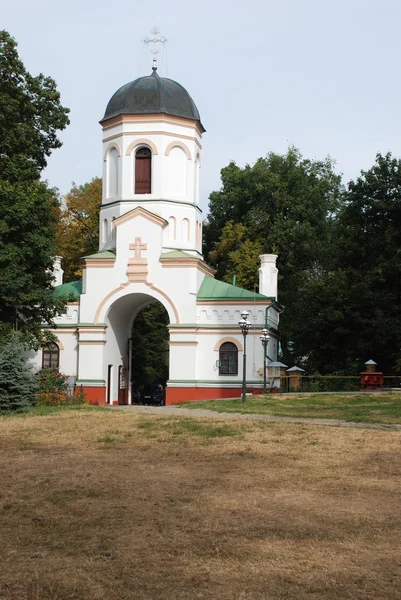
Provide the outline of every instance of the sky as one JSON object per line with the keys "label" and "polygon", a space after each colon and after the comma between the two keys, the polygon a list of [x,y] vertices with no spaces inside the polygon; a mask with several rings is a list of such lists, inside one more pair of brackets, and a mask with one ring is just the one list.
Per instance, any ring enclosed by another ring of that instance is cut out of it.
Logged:
{"label": "sky", "polygon": [[242,167],[271,152],[284,153],[290,144],[296,146],[307,159],[322,159],[329,155],[336,161],[336,169],[346,183],[373,165],[377,151],[401,156],[401,121],[398,117],[401,92],[400,66],[401,44],[401,2],[397,0],[238,0],[120,0],[116,2],[103,0],[0,0],[0,27],[7,30],[17,41],[20,58],[33,76],[41,72],[55,79],[64,105],[71,109],[71,124],[59,135],[64,145],[50,157],[44,177],[64,195],[75,182],[78,186],[102,174],[101,119],[108,101],[118,88],[139,76],[151,74],[152,56],[142,42],[155,24],[169,40],[159,57],[159,75],[173,78],[187,89],[198,107],[204,127],[201,182],[201,206],[206,215],[209,194],[221,187],[220,170],[232,160]]}

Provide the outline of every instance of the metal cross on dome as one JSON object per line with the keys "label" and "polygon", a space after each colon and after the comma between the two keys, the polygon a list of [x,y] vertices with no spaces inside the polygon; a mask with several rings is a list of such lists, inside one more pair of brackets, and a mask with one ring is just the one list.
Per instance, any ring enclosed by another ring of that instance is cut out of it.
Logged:
{"label": "metal cross on dome", "polygon": [[150,35],[142,39],[142,42],[147,46],[153,43],[153,49],[151,49],[153,56],[153,64],[152,69],[155,70],[157,69],[157,56],[160,52],[156,44],[161,44],[163,45],[167,43],[168,39],[164,36],[160,34],[158,27],[154,26],[150,33]]}

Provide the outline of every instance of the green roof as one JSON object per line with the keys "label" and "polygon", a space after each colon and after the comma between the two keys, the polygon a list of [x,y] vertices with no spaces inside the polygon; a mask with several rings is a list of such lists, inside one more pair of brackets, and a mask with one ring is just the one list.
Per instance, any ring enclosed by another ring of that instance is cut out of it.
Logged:
{"label": "green roof", "polygon": [[54,293],[55,297],[59,298],[61,297],[65,297],[69,299],[73,296],[74,300],[80,300],[80,295],[82,292],[82,279],[77,281],[69,282],[56,287]]}
{"label": "green roof", "polygon": [[115,249],[110,249],[112,250],[105,250],[99,251],[93,254],[82,257],[83,258],[90,258],[94,259],[99,258],[99,259],[106,258],[115,258],[116,254]]}
{"label": "green roof", "polygon": [[218,300],[222,301],[227,300],[267,300],[272,300],[272,298],[223,282],[217,280],[208,276],[205,276],[197,295],[197,300]]}

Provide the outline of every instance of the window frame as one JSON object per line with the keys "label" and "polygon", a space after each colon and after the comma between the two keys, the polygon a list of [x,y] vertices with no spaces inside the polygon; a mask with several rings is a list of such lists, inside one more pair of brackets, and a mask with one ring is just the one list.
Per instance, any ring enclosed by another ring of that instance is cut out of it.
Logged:
{"label": "window frame", "polygon": [[[57,369],[58,371],[60,364],[60,348],[57,343],[51,343],[46,345],[42,347],[42,368]],[[45,366],[45,355],[49,355],[49,364]],[[57,356],[57,364],[52,364],[52,360],[53,356]],[[50,348],[51,345],[55,348]]]}
{"label": "window frame", "polygon": [[[231,342],[224,342],[220,345],[219,350],[219,375],[223,376],[227,376],[238,375],[238,346],[234,342],[230,341]],[[234,368],[230,365],[231,361],[230,359],[233,355],[235,357],[234,364]],[[223,354],[228,354],[228,358],[223,360]],[[229,345],[235,348],[230,349],[224,348]]]}
{"label": "window frame", "polygon": [[[152,149],[145,145],[140,145],[135,149],[134,156],[134,195],[147,195],[152,194],[153,182],[153,154]],[[145,160],[141,158],[137,159],[138,152],[142,150],[147,150],[150,156],[146,157],[149,161],[150,166],[149,189],[149,191],[145,192],[137,192],[137,160]]]}

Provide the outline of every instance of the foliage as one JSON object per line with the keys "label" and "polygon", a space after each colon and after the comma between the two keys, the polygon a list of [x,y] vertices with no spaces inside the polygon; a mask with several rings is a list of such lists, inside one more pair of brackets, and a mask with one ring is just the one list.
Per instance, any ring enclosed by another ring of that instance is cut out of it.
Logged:
{"label": "foliage", "polygon": [[39,180],[42,169],[46,166],[51,151],[62,146],[56,134],[58,130],[64,129],[68,123],[68,109],[61,106],[59,94],[53,79],[41,75],[34,77],[27,72],[18,56],[16,43],[6,31],[0,31],[0,270],[0,320],[3,328],[17,329],[39,341],[40,337],[40,324],[51,323],[53,317],[62,310],[63,301],[53,299],[51,270],[54,251],[52,243],[58,211],[58,201],[56,193]]}
{"label": "foliage", "polygon": [[69,390],[69,380],[68,376],[60,372],[54,368],[42,368],[35,376],[37,380],[39,389],[36,400],[36,405],[40,407],[47,406],[57,406],[78,405],[88,403],[85,394],[81,388],[74,390]]}
{"label": "foliage", "polygon": [[259,158],[253,166],[247,165],[242,169],[232,162],[221,171],[223,189],[210,195],[210,213],[204,229],[206,251],[209,251],[209,259],[217,268],[217,277],[230,282],[235,272],[238,284],[252,290],[258,287],[259,253],[278,253],[279,285],[279,301],[286,306],[281,320],[282,346],[284,350],[284,359],[288,356],[287,341],[292,339],[299,322],[296,306],[305,275],[317,270],[330,253],[332,220],[341,202],[341,178],[335,174],[333,161],[328,158],[323,161],[313,161],[303,158],[298,150],[291,147],[284,156],[269,152],[266,158]]}
{"label": "foliage", "polygon": [[16,42],[4,29],[0,34],[0,86],[1,90],[0,105],[0,179],[13,183],[25,181],[32,182],[38,180],[41,172],[46,166],[48,157],[54,149],[61,147],[61,143],[57,136],[57,131],[63,130],[69,123],[68,114],[70,110],[60,105],[60,96],[54,80],[41,74],[35,77],[27,72],[18,55]]}
{"label": "foliage", "polygon": [[0,348],[0,412],[22,412],[28,409],[34,403],[37,387],[34,375],[27,363],[26,355],[21,334],[17,333],[12,333],[7,340]]}
{"label": "foliage", "polygon": [[169,322],[168,314],[163,306],[159,303],[155,303],[147,306],[139,313],[134,322],[132,332],[132,369],[134,385],[137,387],[146,383],[162,384],[164,387],[167,381],[169,372],[169,335],[167,326]]}
{"label": "foliage", "polygon": [[63,257],[64,280],[72,281],[82,276],[82,266],[80,258],[98,251],[99,235],[99,213],[102,200],[102,179],[94,178],[89,182],[79,186],[73,185],[72,189],[63,199],[63,205],[60,216],[55,242],[57,254]]}

